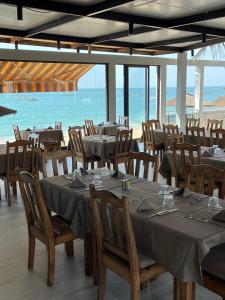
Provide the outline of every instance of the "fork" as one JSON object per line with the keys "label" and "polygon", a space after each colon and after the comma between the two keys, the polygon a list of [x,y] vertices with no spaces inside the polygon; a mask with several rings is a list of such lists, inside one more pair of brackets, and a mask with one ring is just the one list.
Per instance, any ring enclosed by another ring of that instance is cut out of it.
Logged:
{"label": "fork", "polygon": [[186,216],[188,219],[192,219],[200,222],[207,223],[209,222],[208,219],[204,218],[200,218],[188,215]]}

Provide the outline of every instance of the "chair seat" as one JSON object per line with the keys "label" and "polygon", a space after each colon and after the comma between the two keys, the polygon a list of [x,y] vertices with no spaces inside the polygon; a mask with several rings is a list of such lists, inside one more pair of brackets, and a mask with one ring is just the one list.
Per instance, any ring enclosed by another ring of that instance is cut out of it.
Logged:
{"label": "chair seat", "polygon": [[137,255],[138,254],[140,268],[143,269],[148,267],[156,263],[152,258],[146,256],[142,253],[138,251]]}
{"label": "chair seat", "polygon": [[62,218],[61,218],[56,215],[51,218],[53,234],[54,236],[56,246],[57,244],[61,244],[63,241],[63,243],[72,239],[75,239],[75,236],[68,224],[66,222],[62,221]]}
{"label": "chair seat", "polygon": [[208,254],[204,259],[202,263],[202,270],[214,276],[223,280],[225,280],[225,243],[223,244],[222,244],[212,248]]}

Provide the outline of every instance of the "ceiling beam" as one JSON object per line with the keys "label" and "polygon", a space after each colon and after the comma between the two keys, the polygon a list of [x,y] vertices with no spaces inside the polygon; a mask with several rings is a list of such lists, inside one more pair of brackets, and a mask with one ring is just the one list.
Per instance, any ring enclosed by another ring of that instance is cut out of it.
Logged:
{"label": "ceiling beam", "polygon": [[108,0],[100,2],[99,2],[95,4],[88,6],[88,15],[91,16],[117,8],[125,4],[127,4],[131,2],[134,2],[134,0]]}
{"label": "ceiling beam", "polygon": [[216,39],[207,40],[205,44],[200,43],[196,43],[186,47],[184,47],[184,50],[187,51],[194,49],[196,49],[209,46],[216,44],[223,43],[225,42],[225,38],[214,38]]}
{"label": "ceiling beam", "polygon": [[206,26],[194,25],[183,25],[185,26],[180,26],[174,29],[190,32],[209,34],[211,35],[225,37],[225,30],[223,29],[215,28]]}

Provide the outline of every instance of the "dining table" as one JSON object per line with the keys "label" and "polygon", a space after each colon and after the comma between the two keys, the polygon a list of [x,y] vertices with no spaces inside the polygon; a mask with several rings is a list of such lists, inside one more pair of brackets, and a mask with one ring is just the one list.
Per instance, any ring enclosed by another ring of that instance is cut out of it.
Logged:
{"label": "dining table", "polygon": [[[138,250],[147,256],[153,259],[171,273],[176,280],[174,295],[174,299],[180,300],[180,293],[183,293],[185,299],[194,299],[195,289],[195,283],[203,284],[202,270],[201,266],[202,262],[212,248],[225,242],[225,222],[213,221],[213,217],[218,211],[208,209],[208,197],[198,194],[189,191],[188,196],[183,194],[171,187],[175,204],[172,210],[165,210],[163,206],[163,198],[158,192],[160,184],[130,175],[124,175],[123,178],[129,179],[131,183],[131,188],[127,191],[121,190],[121,178],[113,177],[110,174],[102,178],[102,186],[98,188],[108,189],[120,197],[123,195],[127,196],[129,204],[131,220]],[[62,217],[67,220],[77,238],[84,238],[85,270],[87,275],[91,275],[92,268],[86,264],[93,264],[93,251],[86,247],[91,245],[86,241],[90,235],[94,236],[94,227],[90,205],[89,189],[89,185],[92,181],[95,174],[101,174],[101,169],[90,170],[87,175],[83,175],[82,181],[86,186],[73,188],[71,184],[72,179],[68,176],[63,176],[52,177],[41,180],[41,185],[45,201],[48,208]],[[225,204],[221,204],[225,209]]]}
{"label": "dining table", "polygon": [[29,129],[28,127],[28,129],[21,132],[23,138],[28,140],[30,136],[31,137],[37,137],[40,143],[46,143],[60,141],[58,142],[63,142],[64,140],[63,131],[60,129],[49,128],[35,129]]}
{"label": "dining table", "polygon": [[[154,130],[154,135],[155,143],[158,144],[165,144],[165,149],[167,149],[167,139],[168,133],[164,133],[163,130],[163,128],[159,128]],[[196,140],[197,142],[197,136],[193,138],[192,136],[187,136],[186,133],[186,128],[179,128],[179,132],[181,133],[182,131],[184,138],[185,142],[194,144],[198,144],[199,143],[194,141]],[[204,139],[201,135],[200,138],[200,145],[203,146],[209,146],[211,145],[210,132],[209,130],[205,130],[205,137]]]}
{"label": "dining table", "polygon": [[[201,147],[201,163],[213,166],[221,170],[225,170],[225,153],[223,149],[221,149],[220,153],[216,155],[214,155],[210,154],[210,150],[209,152],[210,147]],[[163,178],[165,178],[168,184],[171,185],[172,175],[174,173],[173,152],[170,150],[164,152],[160,165],[159,169],[159,173],[161,174]],[[184,169],[182,169],[182,164],[180,164],[181,168],[180,172]],[[196,158],[196,162],[197,164],[197,160]]]}
{"label": "dining table", "polygon": [[[91,136],[86,136],[82,137],[82,140],[84,148],[85,154],[88,156],[96,156],[101,158],[101,161],[102,165],[110,159],[112,155],[115,155],[116,149],[116,138],[115,136],[105,135],[89,135]],[[135,152],[139,152],[139,148],[138,143],[136,139],[132,139],[132,150]]]}
{"label": "dining table", "polygon": [[95,127],[96,129],[96,133],[99,135],[103,135],[101,134],[105,135],[116,136],[117,132],[118,129],[123,130],[127,130],[128,128],[128,126],[126,125],[124,125],[116,123],[117,124],[100,124]]}

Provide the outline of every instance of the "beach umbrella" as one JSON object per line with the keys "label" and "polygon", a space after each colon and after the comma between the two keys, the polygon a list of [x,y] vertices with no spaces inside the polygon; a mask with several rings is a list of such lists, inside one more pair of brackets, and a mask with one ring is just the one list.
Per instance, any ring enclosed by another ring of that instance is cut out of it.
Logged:
{"label": "beach umbrella", "polygon": [[6,107],[0,106],[0,117],[11,114],[13,114],[17,113],[17,111]]}
{"label": "beach umbrella", "polygon": [[[194,107],[195,105],[195,96],[191,94],[187,93],[186,94],[186,106],[189,107]],[[168,106],[176,106],[176,98],[173,98],[169,100],[166,102],[167,107]],[[203,102],[203,106],[208,107],[206,106],[210,107],[208,106],[214,106],[214,101],[208,101],[204,100]]]}
{"label": "beach umbrella", "polygon": [[225,95],[221,96],[214,101],[210,101],[213,103],[213,106],[225,106]]}

